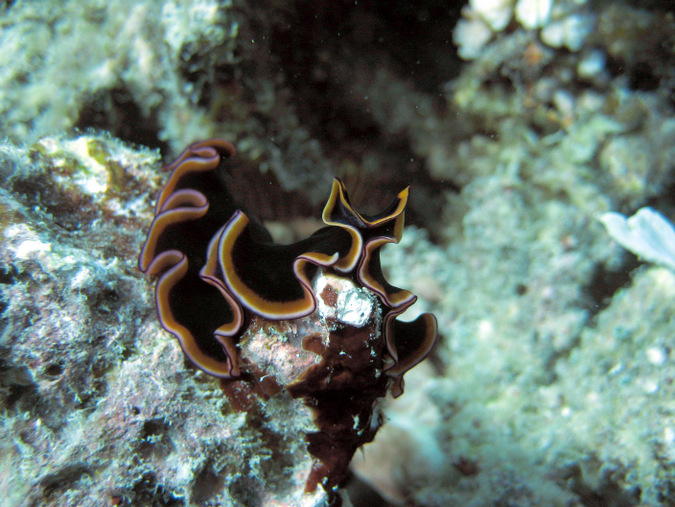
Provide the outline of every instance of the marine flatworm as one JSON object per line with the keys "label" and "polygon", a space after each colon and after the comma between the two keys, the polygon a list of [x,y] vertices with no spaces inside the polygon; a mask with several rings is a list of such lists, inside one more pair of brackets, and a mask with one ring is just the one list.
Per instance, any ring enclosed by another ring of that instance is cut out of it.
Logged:
{"label": "marine flatworm", "polygon": [[[210,140],[189,145],[168,168],[172,173],[157,200],[155,215],[139,258],[139,268],[144,273],[156,276],[156,307],[162,327],[177,338],[188,359],[206,373],[225,379],[250,379],[257,365],[241,364],[239,347],[242,337],[259,318],[271,321],[296,321],[317,311],[318,297],[323,304],[332,299],[324,293],[316,295],[314,280],[323,275],[338,276],[370,292],[381,308],[376,330],[366,336],[355,327],[342,326],[330,340],[320,341],[308,335],[301,347],[321,357],[320,367],[315,365],[286,387],[293,397],[305,399],[318,413],[314,419],[319,431],[308,436],[310,452],[322,462],[308,482],[309,491],[321,480],[325,488],[338,484],[356,447],[372,438],[380,423],[372,422],[374,400],[390,390],[396,397],[403,392],[403,374],[426,357],[436,340],[436,320],[432,314],[423,314],[410,323],[396,319],[417,300],[411,292],[392,286],[383,275],[379,253],[384,244],[400,242],[409,190],[404,188],[384,211],[373,216],[362,215],[352,207],[343,181],[335,179],[322,215],[325,226],[304,240],[285,245],[275,244],[266,228],[229,192],[219,176],[226,160],[236,152],[230,142]],[[352,364],[360,349],[377,335],[383,337],[382,345],[370,346],[367,355],[360,354],[359,365]],[[350,414],[344,425],[353,435],[336,430],[338,414]],[[370,367],[369,375],[376,390],[364,383],[363,367]],[[355,401],[354,391],[368,392],[367,400]],[[335,388],[332,397],[325,397],[328,383]],[[336,458],[336,446],[343,449],[342,457]],[[352,419],[365,421],[359,429]],[[344,352],[350,346],[356,351],[352,355]]]}

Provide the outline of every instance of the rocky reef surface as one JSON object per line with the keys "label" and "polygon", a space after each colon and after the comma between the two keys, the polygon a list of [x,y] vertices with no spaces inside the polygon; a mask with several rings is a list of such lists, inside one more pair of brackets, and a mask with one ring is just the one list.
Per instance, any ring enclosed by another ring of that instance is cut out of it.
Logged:
{"label": "rocky reef surface", "polygon": [[599,219],[607,211],[628,215],[647,205],[674,223],[675,97],[675,10],[669,1],[473,0],[466,2],[277,2],[144,0],[40,2],[27,0],[0,3],[0,237],[0,485],[6,505],[321,505],[325,498],[304,496],[305,443],[287,403],[259,403],[242,413],[230,404],[217,380],[192,367],[156,319],[151,284],[135,266],[165,174],[158,169],[194,140],[220,136],[236,144],[241,178],[231,184],[289,241],[312,228],[335,175],[343,178],[356,204],[377,209],[408,184],[413,185],[402,244],[385,248],[382,262],[391,282],[420,296],[414,311],[436,313],[441,337],[430,359],[407,374],[405,395],[384,402],[385,423],[375,439],[355,455],[347,489],[353,505],[672,505],[675,492],[675,356],[675,275],[670,269],[644,262],[613,241]]}

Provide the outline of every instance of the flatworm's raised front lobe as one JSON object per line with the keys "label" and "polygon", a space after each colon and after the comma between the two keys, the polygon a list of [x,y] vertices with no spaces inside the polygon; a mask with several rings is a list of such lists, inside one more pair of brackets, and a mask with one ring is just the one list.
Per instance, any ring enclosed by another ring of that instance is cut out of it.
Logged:
{"label": "flatworm's raised front lobe", "polygon": [[[436,339],[436,321],[432,314],[423,314],[410,323],[396,318],[415,302],[416,296],[406,290],[394,287],[385,280],[380,263],[380,249],[386,244],[399,242],[403,231],[404,215],[409,189],[404,189],[384,211],[372,217],[360,214],[351,206],[344,184],[335,178],[322,218],[326,226],[305,239],[290,245],[275,244],[266,228],[253,216],[246,215],[236,197],[229,194],[218,175],[219,166],[235,153],[234,146],[222,140],[209,140],[192,144],[168,168],[172,173],[158,198],[154,218],[139,258],[141,272],[158,276],[156,287],[156,304],[161,326],[177,338],[186,356],[198,367],[209,374],[226,379],[243,378],[247,373],[239,358],[238,342],[256,316],[277,322],[298,319],[314,313],[318,305],[313,283],[318,274],[331,273],[369,290],[380,303],[382,316],[379,333],[385,341],[371,362],[376,365],[374,376],[384,392],[377,391],[376,396],[382,396],[388,387],[396,397],[403,392],[403,374],[427,356]],[[289,391],[304,399],[312,396],[311,388],[297,381]],[[323,460],[321,446],[309,439],[311,452]],[[345,456],[347,463],[358,444],[350,441]],[[321,431],[333,447],[341,437]],[[351,369],[346,358],[339,371]],[[325,383],[336,377],[333,371]],[[330,346],[309,351],[328,350]],[[340,386],[353,390],[358,386]]]}

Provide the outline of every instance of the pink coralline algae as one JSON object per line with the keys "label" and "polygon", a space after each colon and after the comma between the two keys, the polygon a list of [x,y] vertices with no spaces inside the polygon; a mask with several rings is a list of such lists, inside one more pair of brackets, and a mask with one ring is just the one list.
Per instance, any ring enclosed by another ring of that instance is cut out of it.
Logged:
{"label": "pink coralline algae", "polygon": [[314,463],[306,481],[306,492],[314,492],[319,483],[331,495],[344,479],[350,459],[359,446],[372,440],[381,423],[376,401],[390,391],[395,397],[403,393],[403,374],[426,357],[437,339],[436,318],[426,313],[409,323],[396,319],[417,300],[411,292],[393,286],[385,280],[380,263],[380,250],[386,244],[400,242],[409,189],[403,190],[383,212],[372,216],[360,215],[350,203],[344,183],[336,178],[322,216],[325,226],[306,239],[287,245],[275,244],[262,223],[242,210],[243,204],[226,189],[218,173],[227,170],[227,160],[236,152],[232,145],[219,139],[192,144],[168,168],[172,172],[157,201],[155,216],[139,258],[140,271],[156,276],[156,306],[162,327],[177,338],[186,356],[200,369],[223,380],[223,387],[235,407],[246,410],[251,392],[266,398],[284,392],[304,405],[315,428],[304,433]]}

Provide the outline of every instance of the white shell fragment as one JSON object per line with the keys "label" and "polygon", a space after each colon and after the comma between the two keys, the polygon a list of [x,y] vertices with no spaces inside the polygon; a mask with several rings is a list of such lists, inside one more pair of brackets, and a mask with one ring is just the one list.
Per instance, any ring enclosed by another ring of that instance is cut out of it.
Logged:
{"label": "white shell fragment", "polygon": [[471,60],[477,58],[484,46],[488,43],[492,36],[492,32],[488,26],[480,19],[476,18],[472,19],[462,18],[458,22],[453,33],[453,42],[458,48],[458,53],[460,57],[466,60]]}
{"label": "white shell fragment", "polygon": [[553,0],[518,0],[515,10],[516,18],[523,27],[530,30],[542,27],[546,25],[550,17]]}
{"label": "white shell fragment", "polygon": [[361,328],[368,323],[372,316],[374,303],[370,294],[365,290],[358,288],[339,293],[337,307],[337,320],[345,324]]}
{"label": "white shell fragment", "polygon": [[594,49],[581,56],[581,58],[577,66],[577,72],[580,78],[585,79],[592,79],[597,77],[605,71],[606,67],[606,60],[605,55],[601,49]]}
{"label": "white shell fragment", "polygon": [[670,222],[660,214],[649,207],[639,209],[632,217],[627,219],[623,215],[613,212],[604,213],[600,218],[611,237],[625,248],[646,261],[661,265],[675,271],[675,230]]}
{"label": "white shell fragment", "polygon": [[498,32],[504,29],[511,19],[513,6],[513,0],[470,0],[469,4],[472,9],[494,32]]}
{"label": "white shell fragment", "polygon": [[[317,310],[320,317],[325,320],[333,319],[339,323],[360,328],[369,324],[378,312],[377,297],[365,288],[356,286],[352,280],[325,272],[321,269],[313,281],[315,293],[320,296],[317,299]],[[324,290],[334,294],[334,302],[324,296]]]}
{"label": "white shell fragment", "polygon": [[594,26],[594,22],[593,18],[587,15],[575,14],[564,19],[552,22],[543,27],[541,34],[541,40],[550,47],[557,48],[565,47],[571,51],[575,52],[580,50],[586,38],[592,31]]}

